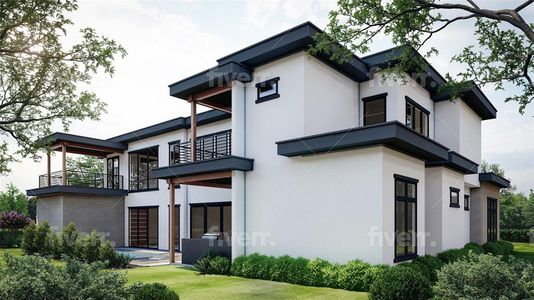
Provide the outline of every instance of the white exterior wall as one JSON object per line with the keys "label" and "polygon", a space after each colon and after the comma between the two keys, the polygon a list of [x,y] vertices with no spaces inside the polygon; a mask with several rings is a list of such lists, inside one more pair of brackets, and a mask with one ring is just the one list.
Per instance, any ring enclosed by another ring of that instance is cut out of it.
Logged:
{"label": "white exterior wall", "polygon": [[468,107],[463,101],[459,101],[460,105],[460,136],[459,153],[475,162],[480,165],[481,161],[481,118]]}

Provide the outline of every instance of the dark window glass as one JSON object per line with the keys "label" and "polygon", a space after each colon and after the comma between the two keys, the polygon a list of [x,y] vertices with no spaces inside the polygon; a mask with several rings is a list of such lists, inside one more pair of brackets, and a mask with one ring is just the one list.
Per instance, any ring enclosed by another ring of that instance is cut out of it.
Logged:
{"label": "dark window glass", "polygon": [[174,215],[175,213],[175,224],[174,228],[175,242],[175,250],[178,250],[179,252],[180,246],[180,206],[175,206],[175,210]]}
{"label": "dark window glass", "polygon": [[497,240],[498,218],[497,211],[498,213],[497,203],[497,199],[491,198],[487,198],[487,240],[490,241],[495,241]]}
{"label": "dark window glass", "polygon": [[469,210],[470,208],[470,202],[469,204],[470,199],[469,195],[464,195],[464,210]]}
{"label": "dark window glass", "polygon": [[180,142],[178,141],[169,144],[169,164],[170,166],[174,165],[179,164],[179,160],[178,146]]}
{"label": "dark window glass", "polygon": [[460,207],[459,200],[459,192],[460,190],[456,188],[452,188],[451,186],[450,191],[450,207]]}
{"label": "dark window glass", "polygon": [[152,147],[146,149],[140,150],[129,154],[129,159],[130,163],[129,170],[130,168],[129,189],[132,191],[137,191],[153,189],[158,189],[158,180],[150,178],[150,172],[154,169],[158,167],[158,147]]}
{"label": "dark window glass", "polygon": [[265,101],[274,99],[279,97],[279,85],[278,83],[280,78],[276,77],[257,84],[256,83],[257,93],[257,98],[256,103],[259,103]]}
{"label": "dark window glass", "polygon": [[205,232],[204,229],[204,207],[191,207],[191,238],[194,239],[200,239]]}
{"label": "dark window glass", "polygon": [[417,181],[412,179],[396,177],[395,180],[395,262],[414,258],[417,253]]}
{"label": "dark window glass", "polygon": [[134,208],[129,208],[129,247],[151,248],[158,249],[158,207],[136,207]]}
{"label": "dark window glass", "polygon": [[107,188],[116,189],[122,189],[121,178],[119,172],[119,158],[118,156],[116,157],[108,158],[107,161]]}
{"label": "dark window glass", "polygon": [[364,105],[364,125],[370,125],[382,123],[386,121],[386,116],[385,112],[386,106],[386,97],[373,98],[367,100],[363,99]]}
{"label": "dark window glass", "polygon": [[406,97],[406,126],[413,129],[419,133],[428,136],[429,132],[429,113],[423,109],[412,100]]}
{"label": "dark window glass", "polygon": [[202,238],[205,233],[214,233],[219,234],[219,239],[230,240],[231,236],[231,205],[227,203],[220,204],[216,203],[200,204],[191,205],[191,238],[196,239]]}

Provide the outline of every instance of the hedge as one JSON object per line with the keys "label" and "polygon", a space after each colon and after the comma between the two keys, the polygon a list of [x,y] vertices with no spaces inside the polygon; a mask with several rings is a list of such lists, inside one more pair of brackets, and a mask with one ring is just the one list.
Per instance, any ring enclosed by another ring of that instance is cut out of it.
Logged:
{"label": "hedge", "polygon": [[526,243],[530,242],[532,237],[534,240],[534,230],[532,229],[501,229],[500,232],[500,236],[501,240],[513,242],[522,242]]}
{"label": "hedge", "polygon": [[514,248],[513,244],[511,242],[503,241],[497,241],[493,242],[488,242],[483,245],[482,246],[485,252],[489,254],[506,256],[512,253]]}
{"label": "hedge", "polygon": [[19,247],[22,239],[23,231],[21,230],[0,230],[0,247],[4,248],[8,248]]}

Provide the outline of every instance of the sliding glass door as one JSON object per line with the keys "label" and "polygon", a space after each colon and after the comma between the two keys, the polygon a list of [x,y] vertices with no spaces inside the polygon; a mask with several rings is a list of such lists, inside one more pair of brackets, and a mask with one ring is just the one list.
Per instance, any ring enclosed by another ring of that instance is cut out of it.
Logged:
{"label": "sliding glass door", "polygon": [[133,207],[129,209],[129,247],[150,248],[158,249],[158,207]]}
{"label": "sliding glass door", "polygon": [[193,239],[200,239],[206,233],[219,234],[219,239],[224,240],[230,240],[232,231],[231,224],[231,203],[224,202],[226,203],[213,203],[191,204],[190,211],[190,237]]}

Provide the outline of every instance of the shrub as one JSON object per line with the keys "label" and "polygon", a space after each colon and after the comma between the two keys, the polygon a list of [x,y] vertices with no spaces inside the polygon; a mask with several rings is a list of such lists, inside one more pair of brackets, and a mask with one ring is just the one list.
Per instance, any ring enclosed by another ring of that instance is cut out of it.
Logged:
{"label": "shrub", "polygon": [[437,279],[437,273],[441,268],[444,264],[440,259],[434,256],[429,255],[425,255],[425,256],[418,257],[411,262],[414,264],[418,264],[421,266],[426,269],[426,273],[427,277],[431,283],[434,283]]}
{"label": "shrub", "polygon": [[438,272],[438,280],[434,288],[435,297],[446,299],[530,299],[534,296],[534,270],[533,266],[525,262],[520,261],[511,257],[507,263],[500,257],[485,254],[479,255],[474,255],[472,253],[468,259],[458,261],[445,266]]}
{"label": "shrub", "polygon": [[366,281],[366,277],[365,275],[367,271],[371,266],[370,264],[363,262],[359,260],[353,260],[344,265],[340,267],[339,278],[339,286],[344,289],[354,291],[368,291],[370,285]]}
{"label": "shrub", "polygon": [[74,253],[74,246],[76,243],[79,236],[79,232],[74,224],[72,222],[67,225],[63,227],[63,229],[61,233],[60,243],[61,253],[67,256],[72,257],[73,257]]}
{"label": "shrub", "polygon": [[4,265],[0,267],[0,299],[7,300],[31,299],[129,299],[130,293],[124,273],[103,271],[100,264],[84,264],[70,259],[66,261],[66,266],[53,266],[49,260],[35,256],[12,257],[5,254]]}
{"label": "shrub", "polygon": [[304,279],[301,275],[307,271],[307,266],[308,260],[303,258],[293,258],[287,255],[285,255],[273,259],[273,263],[272,267],[270,271],[271,275],[271,280],[298,284],[304,284]]}
{"label": "shrub", "polygon": [[107,268],[127,268],[132,259],[130,256],[123,254],[117,252],[114,248],[110,241],[104,241],[100,247],[99,252],[99,261],[104,262]]}
{"label": "shrub", "polygon": [[137,283],[131,287],[132,300],[179,300],[178,295],[172,290],[163,284],[159,283],[146,283],[148,284]]}
{"label": "shrub", "polygon": [[499,241],[495,242],[498,244],[504,249],[505,253],[505,255],[508,255],[512,253],[514,249],[514,245],[511,242],[499,240]]}
{"label": "shrub", "polygon": [[485,252],[486,253],[496,255],[503,255],[503,256],[511,254],[513,250],[513,244],[509,242],[503,241],[497,241],[493,242],[488,242],[486,243],[482,246]]}
{"label": "shrub", "polygon": [[34,254],[38,254],[44,256],[54,255],[56,252],[55,245],[55,241],[50,239],[55,235],[46,221],[37,225],[31,224],[24,229],[22,238],[21,247],[24,253],[29,255]]}
{"label": "shrub", "polygon": [[234,275],[247,278],[262,279],[272,279],[271,270],[274,265],[275,258],[270,256],[261,255],[257,253],[254,253],[249,255],[236,258],[233,263],[231,272]]}
{"label": "shrub", "polygon": [[531,238],[534,238],[534,230],[532,229],[501,229],[500,232],[500,236],[501,240],[513,242],[522,242],[527,243],[531,241]]}
{"label": "shrub", "polygon": [[225,275],[230,275],[231,263],[229,259],[225,257],[217,255],[212,252],[208,252],[208,253],[196,261],[194,265],[195,269],[202,275],[210,274]]}
{"label": "shrub", "polygon": [[469,252],[468,250],[464,249],[449,249],[444,251],[437,254],[437,258],[441,260],[442,262],[446,264],[454,262],[467,257]]}
{"label": "shrub", "polygon": [[10,230],[19,230],[24,228],[30,224],[32,220],[28,217],[21,213],[14,211],[10,211],[8,212],[4,212],[0,213],[0,231],[1,229]]}
{"label": "shrub", "polygon": [[21,243],[23,234],[22,230],[0,230],[0,247],[10,248],[15,247],[19,247]]}
{"label": "shrub", "polygon": [[429,280],[422,274],[403,265],[398,265],[393,267],[389,268],[387,272],[382,272],[375,282],[373,282],[370,288],[369,295],[370,299],[392,300],[403,299],[411,300],[422,299],[420,300],[432,298],[432,291]]}
{"label": "shrub", "polygon": [[327,261],[322,259],[317,258],[308,261],[307,268],[307,272],[303,273],[304,280],[306,285],[313,286],[322,287],[327,286],[325,282],[329,281],[327,277],[326,270],[332,268],[332,264]]}
{"label": "shrub", "polygon": [[32,224],[28,226],[23,230],[23,234],[21,242],[21,248],[25,254],[29,255],[33,254],[37,252],[37,248],[35,247],[34,246],[34,241],[36,229],[36,224]]}
{"label": "shrub", "polygon": [[476,243],[472,242],[465,244],[464,247],[465,250],[470,251],[475,254],[483,254],[485,253],[483,247],[480,245]]}
{"label": "shrub", "polygon": [[82,261],[90,263],[98,261],[99,259],[100,248],[102,243],[102,239],[100,235],[94,230],[89,234],[78,237],[74,245],[73,249],[74,257]]}

